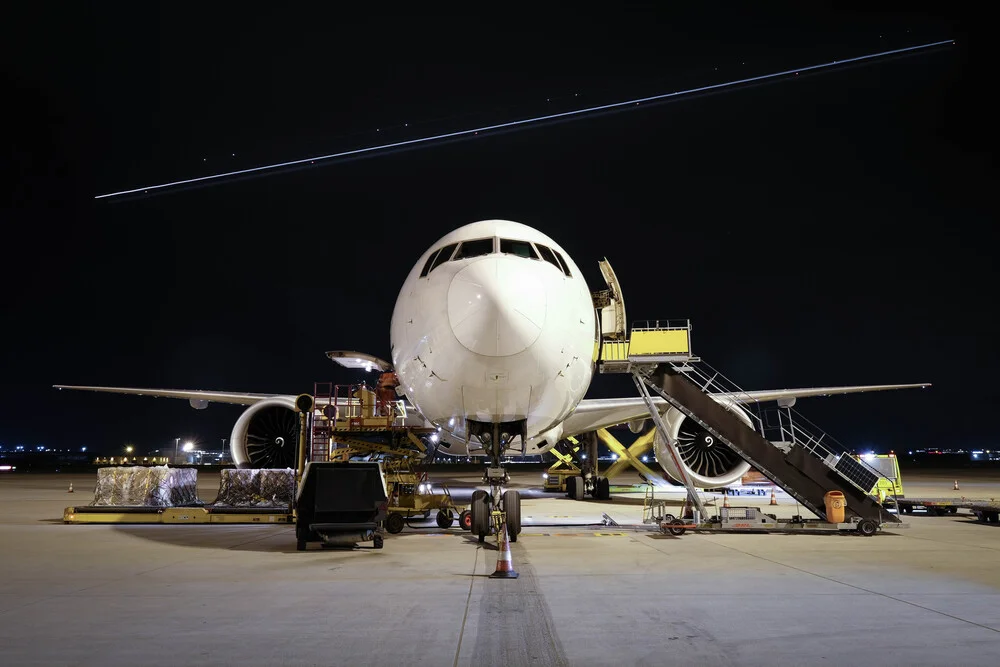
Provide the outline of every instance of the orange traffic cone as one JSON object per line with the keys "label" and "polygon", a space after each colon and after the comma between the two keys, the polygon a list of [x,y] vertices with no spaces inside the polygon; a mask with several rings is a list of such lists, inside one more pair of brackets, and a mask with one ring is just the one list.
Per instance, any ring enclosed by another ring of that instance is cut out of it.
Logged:
{"label": "orange traffic cone", "polygon": [[520,575],[513,569],[509,541],[507,531],[506,522],[504,522],[501,527],[499,548],[500,552],[499,554],[495,572],[489,578],[505,578],[516,579]]}
{"label": "orange traffic cone", "polygon": [[70,482],[69,487],[67,493],[74,493],[73,484],[74,483]]}
{"label": "orange traffic cone", "polygon": [[728,491],[724,491],[724,498],[723,507],[725,508],[729,508],[730,506],[728,502]]}
{"label": "orange traffic cone", "polygon": [[957,479],[954,482],[953,489],[956,490],[960,490],[959,483]]}
{"label": "orange traffic cone", "polygon": [[772,487],[772,490],[769,505],[774,506],[778,505],[777,501],[776,500],[774,487]]}

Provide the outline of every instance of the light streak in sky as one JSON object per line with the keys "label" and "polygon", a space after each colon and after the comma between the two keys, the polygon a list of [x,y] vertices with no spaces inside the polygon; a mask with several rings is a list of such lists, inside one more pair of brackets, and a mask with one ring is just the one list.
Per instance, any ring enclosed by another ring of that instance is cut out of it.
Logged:
{"label": "light streak in sky", "polygon": [[149,192],[178,186],[202,183],[237,176],[259,173],[291,166],[302,165],[348,157],[366,155],[443,140],[477,135],[482,132],[511,128],[520,128],[552,120],[574,118],[609,110],[618,109],[710,91],[715,91],[807,72],[813,72],[838,66],[924,50],[939,46],[954,44],[955,40],[949,39],[824,63],[678,91],[518,120],[356,149],[325,155],[266,165],[109,193],[95,196],[94,199],[106,199]]}

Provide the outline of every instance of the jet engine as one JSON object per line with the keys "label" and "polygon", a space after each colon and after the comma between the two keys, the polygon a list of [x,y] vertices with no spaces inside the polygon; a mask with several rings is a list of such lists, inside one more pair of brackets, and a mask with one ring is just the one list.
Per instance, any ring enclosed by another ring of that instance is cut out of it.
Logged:
{"label": "jet engine", "polygon": [[299,431],[299,415],[295,410],[294,398],[273,397],[261,401],[252,405],[242,413],[236,422],[232,431],[230,445],[233,462],[240,468],[295,468],[297,464],[297,455]]}
{"label": "jet engine", "polygon": [[[662,415],[666,428],[676,442],[682,463],[695,486],[701,488],[713,488],[725,486],[738,481],[751,466],[727,445],[676,408],[670,407]],[[682,480],[671,453],[658,430],[654,438],[654,451],[659,464],[674,480]],[[750,418],[745,410],[729,398],[713,396],[713,399],[729,409],[746,424],[754,428]]]}

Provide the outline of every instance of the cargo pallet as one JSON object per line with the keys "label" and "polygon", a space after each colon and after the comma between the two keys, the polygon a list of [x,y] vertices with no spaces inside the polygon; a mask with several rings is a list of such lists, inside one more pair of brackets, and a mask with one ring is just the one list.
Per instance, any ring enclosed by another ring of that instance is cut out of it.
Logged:
{"label": "cargo pallet", "polygon": [[186,507],[159,507],[93,506],[67,507],[64,511],[63,522],[69,524],[203,524],[214,523],[237,524],[293,524],[294,520],[291,508],[261,508],[215,507],[209,505]]}

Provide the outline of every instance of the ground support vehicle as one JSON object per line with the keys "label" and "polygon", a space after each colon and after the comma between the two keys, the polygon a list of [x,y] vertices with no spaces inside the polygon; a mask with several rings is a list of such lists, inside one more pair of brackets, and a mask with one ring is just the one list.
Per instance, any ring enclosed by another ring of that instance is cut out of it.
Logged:
{"label": "ground support vehicle", "polygon": [[852,532],[869,537],[874,535],[888,525],[889,529],[907,528],[908,524],[897,522],[886,524],[880,523],[872,519],[860,519],[856,517],[841,523],[831,523],[818,519],[805,519],[799,515],[788,519],[780,519],[772,514],[766,514],[756,507],[721,507],[719,515],[713,516],[706,521],[691,519],[676,518],[660,523],[660,531],[679,537],[689,530],[696,532],[748,532],[817,533]]}
{"label": "ground support vehicle", "polygon": [[383,523],[386,519],[388,502],[383,474],[379,463],[365,462],[309,462],[306,467],[296,498],[296,548],[300,551],[305,550],[308,542],[320,542],[328,546],[353,546],[357,543],[372,541],[376,550],[383,547]]}

